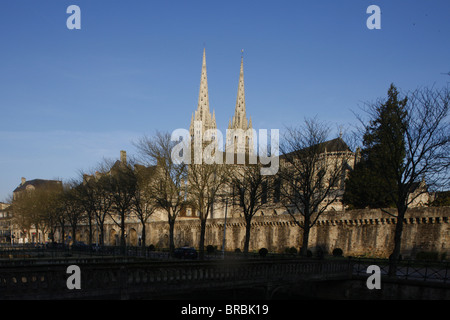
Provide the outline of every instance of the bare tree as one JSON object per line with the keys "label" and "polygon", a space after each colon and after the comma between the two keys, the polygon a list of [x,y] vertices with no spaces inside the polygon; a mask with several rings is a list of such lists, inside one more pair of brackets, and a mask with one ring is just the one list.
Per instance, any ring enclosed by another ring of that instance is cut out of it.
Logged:
{"label": "bare tree", "polygon": [[125,234],[126,220],[129,216],[133,207],[133,202],[136,192],[137,179],[130,164],[127,163],[117,162],[111,169],[109,176],[113,201],[112,204],[112,210],[110,213],[110,217],[121,230],[120,239],[120,245],[124,253],[126,244],[125,239]]}
{"label": "bare tree", "polygon": [[86,175],[82,175],[82,181],[76,187],[80,203],[80,204],[84,209],[87,215],[88,220],[89,232],[89,243],[92,244],[93,242],[93,223],[95,223],[96,217],[96,195],[93,181],[89,181]]}
{"label": "bare tree", "polygon": [[15,195],[13,199],[11,201],[11,207],[13,212],[13,216],[12,223],[16,228],[20,230],[18,236],[21,237],[24,233],[25,235],[26,231],[30,229],[31,225],[31,224],[26,213],[27,209],[28,206],[26,205],[25,200],[23,197],[19,197]]}
{"label": "bare tree", "polygon": [[205,237],[206,229],[206,223],[209,216],[214,209],[214,205],[224,193],[224,188],[228,175],[228,168],[226,164],[220,164],[214,163],[208,164],[190,164],[188,172],[188,198],[189,202],[195,211],[197,211],[200,219],[199,257],[200,259],[204,258]]}
{"label": "bare tree", "polygon": [[92,188],[93,195],[94,199],[95,213],[96,219],[99,235],[99,244],[103,245],[105,240],[104,227],[105,221],[112,207],[114,199],[112,193],[110,181],[109,176],[105,174],[103,175],[99,174],[94,180],[90,181],[88,187]]}
{"label": "bare tree", "polygon": [[19,228],[24,234],[29,232],[33,225],[31,217],[33,211],[34,201],[30,192],[22,192],[15,195],[12,203],[12,207],[14,214],[13,220],[15,225],[19,227]]}
{"label": "bare tree", "polygon": [[63,189],[61,188],[52,188],[49,190],[47,190],[46,201],[46,205],[45,203],[47,214],[47,222],[49,234],[49,237],[53,243],[56,242],[55,236],[59,223],[59,219],[63,212],[60,207],[59,203]]}
{"label": "bare tree", "polygon": [[36,241],[41,242],[45,241],[45,239],[40,239],[40,230],[44,236],[47,232],[51,238],[52,238],[56,228],[57,221],[55,204],[57,196],[61,189],[59,184],[50,183],[46,185],[42,185],[35,189],[29,190],[24,190],[16,194],[12,202],[14,214],[14,223],[19,226],[20,229],[30,231],[33,226],[36,230]]}
{"label": "bare tree", "polygon": [[269,195],[273,189],[274,181],[273,176],[263,175],[261,173],[262,164],[259,163],[233,166],[230,176],[231,176],[230,183],[231,195],[233,199],[233,204],[238,206],[242,211],[245,221],[245,236],[243,252],[247,255],[249,248],[251,229],[251,222],[256,213],[267,205]]}
{"label": "bare tree", "polygon": [[143,137],[135,144],[139,152],[144,163],[151,166],[155,166],[155,175],[153,180],[149,187],[149,191],[157,208],[162,209],[167,215],[169,226],[169,245],[170,253],[173,254],[175,248],[174,241],[174,228],[175,222],[179,214],[186,204],[185,193],[185,185],[187,170],[187,164],[173,161],[171,154],[176,142],[171,141],[171,134],[158,132],[153,138]]}
{"label": "bare tree", "polygon": [[77,240],[77,234],[78,226],[85,220],[84,210],[80,202],[76,189],[77,183],[73,181],[71,181],[63,185],[63,191],[61,195],[61,204],[63,209],[63,213],[70,225],[72,230],[72,241],[74,244]]}
{"label": "bare tree", "polygon": [[59,240],[62,244],[66,244],[66,232],[67,216],[65,215],[64,204],[64,200],[63,198],[64,194],[63,190],[59,192],[54,202],[54,209],[56,213],[55,218],[56,218],[56,222],[59,228],[59,236],[60,236]]}
{"label": "bare tree", "polygon": [[42,232],[42,236],[45,237],[45,234],[48,228],[48,204],[49,204],[48,200],[49,192],[43,188],[39,188],[33,191],[31,196],[32,202],[33,200],[32,206],[32,210],[29,212],[30,216],[31,222],[34,226],[36,230],[36,242],[39,243],[43,242],[44,239],[41,239],[41,235],[40,231]]}
{"label": "bare tree", "polygon": [[148,167],[137,165],[135,165],[136,185],[135,194],[133,200],[133,205],[135,214],[140,221],[142,225],[142,240],[141,246],[144,251],[146,244],[146,236],[147,232],[146,226],[147,222],[151,215],[155,212],[156,208],[156,204],[154,198],[152,195],[151,183],[155,177],[155,167]]}
{"label": "bare tree", "polygon": [[78,184],[74,187],[74,191],[76,194],[76,196],[81,207],[84,209],[87,222],[88,222],[88,243],[91,244],[93,243],[93,232],[95,220],[95,201],[93,191],[86,183],[83,178],[82,181],[76,183]]}
{"label": "bare tree", "polygon": [[280,146],[280,165],[279,176],[281,180],[281,200],[294,221],[303,230],[302,243],[300,254],[306,257],[310,231],[322,213],[338,200],[341,195],[347,161],[350,154],[348,147],[340,138],[328,141],[329,128],[315,119],[306,119],[303,126],[287,128]]}
{"label": "bare tree", "polygon": [[95,221],[97,233],[97,237],[96,241],[99,245],[103,245],[105,240],[104,229],[105,220],[108,217],[112,207],[114,199],[110,176],[109,175],[112,167],[114,163],[111,160],[103,159],[91,173],[80,172],[82,182],[78,185],[81,204],[87,212],[93,212],[93,214]]}

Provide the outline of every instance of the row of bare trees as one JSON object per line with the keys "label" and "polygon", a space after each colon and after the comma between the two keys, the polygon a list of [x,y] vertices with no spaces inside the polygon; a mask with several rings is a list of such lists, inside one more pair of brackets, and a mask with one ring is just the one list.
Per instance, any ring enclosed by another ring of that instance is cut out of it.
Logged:
{"label": "row of bare trees", "polygon": [[[204,253],[206,228],[207,221],[215,207],[227,201],[233,209],[241,212],[246,224],[246,231],[243,251],[247,253],[249,249],[252,219],[261,209],[270,204],[268,199],[271,194],[276,194],[277,201],[286,204],[299,226],[308,231],[316,222],[309,217],[314,213],[319,215],[326,207],[319,207],[319,203],[328,195],[335,185],[334,180],[341,178],[344,165],[343,158],[336,158],[336,164],[330,168],[325,161],[319,159],[322,150],[320,146],[327,140],[326,128],[314,120],[306,121],[307,132],[291,130],[291,138],[298,141],[283,145],[283,150],[290,154],[284,157],[289,166],[282,166],[276,176],[262,175],[262,164],[193,164],[189,165],[173,161],[171,153],[175,144],[169,133],[158,133],[152,137],[145,137],[136,143],[140,156],[139,161],[132,160],[125,163],[121,162],[104,161],[92,174],[83,174],[81,179],[67,183],[63,187],[50,189],[42,188],[31,193],[24,194],[14,201],[16,223],[23,229],[30,229],[31,225],[49,233],[51,240],[58,227],[63,240],[69,226],[74,242],[80,225],[88,225],[89,243],[97,241],[103,245],[105,238],[104,230],[106,218],[112,220],[120,230],[120,245],[125,246],[125,230],[127,219],[132,215],[142,223],[142,244],[145,246],[147,220],[157,210],[164,212],[169,226],[169,248],[172,253],[174,249],[174,231],[175,221],[182,211],[189,207],[196,213],[200,221],[200,231],[199,246],[200,258]],[[295,216],[299,211],[304,215],[304,220]],[[92,239],[96,228],[98,232],[98,239]],[[307,135],[309,140],[303,140]],[[307,235],[304,241],[307,245]],[[297,136],[299,132],[304,136]],[[297,209],[294,213],[293,206]]]}
{"label": "row of bare trees", "polygon": [[[101,246],[105,239],[104,229],[105,221],[109,218],[121,229],[120,245],[125,245],[125,223],[131,212],[142,224],[143,236],[145,236],[145,229],[148,218],[154,211],[155,207],[148,196],[147,183],[150,178],[150,169],[137,167],[133,168],[129,165],[112,165],[106,160],[101,166],[101,170],[92,175],[83,174],[81,179],[70,181],[62,185],[44,185],[31,191],[22,191],[16,195],[12,205],[14,213],[14,224],[21,230],[27,230],[36,229],[36,233],[42,232],[49,235],[51,241],[56,242],[55,235],[58,228],[61,242],[65,240],[69,228],[71,232],[73,242],[77,241],[77,232],[82,224],[88,226],[88,243],[98,242]],[[94,239],[94,234],[97,229],[97,239]]]}

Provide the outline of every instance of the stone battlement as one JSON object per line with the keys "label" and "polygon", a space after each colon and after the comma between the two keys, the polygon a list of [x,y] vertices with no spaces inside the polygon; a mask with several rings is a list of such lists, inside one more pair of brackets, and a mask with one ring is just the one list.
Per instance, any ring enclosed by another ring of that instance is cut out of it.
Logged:
{"label": "stone battlement", "polygon": [[[309,246],[313,252],[319,248],[329,253],[336,248],[341,248],[347,256],[367,255],[387,258],[393,249],[393,237],[396,218],[378,209],[365,209],[336,212],[326,212],[320,216],[315,226],[311,229]],[[450,232],[449,225],[450,207],[426,207],[409,209],[406,213],[402,241],[402,256],[407,257],[414,257],[419,251],[433,251],[441,253],[450,253]],[[258,216],[253,218],[250,245],[250,250],[255,251],[263,247],[275,252],[281,252],[290,247],[301,248],[302,230],[287,213],[274,216]],[[177,246],[188,245],[197,247],[200,228],[199,221],[194,219],[180,220],[175,223],[175,240]],[[226,225],[226,250],[242,249],[245,235],[245,222],[243,218],[228,218]],[[209,219],[206,229],[206,243],[222,248],[224,225],[224,219]],[[168,246],[168,224],[164,221],[150,223],[151,234],[148,242],[161,247]],[[391,209],[392,215],[396,211]]]}

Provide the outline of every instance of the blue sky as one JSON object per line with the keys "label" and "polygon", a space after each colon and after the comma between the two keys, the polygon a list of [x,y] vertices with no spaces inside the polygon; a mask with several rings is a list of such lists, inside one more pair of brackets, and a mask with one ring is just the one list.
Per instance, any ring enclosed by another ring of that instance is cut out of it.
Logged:
{"label": "blue sky", "polygon": [[[255,129],[281,129],[286,125],[298,125],[307,117],[316,116],[334,126],[356,123],[354,113],[364,103],[385,96],[391,82],[404,91],[423,86],[445,87],[450,81],[450,76],[441,74],[450,72],[450,4],[449,0],[331,1],[272,1],[228,0],[216,1],[70,0],[1,0],[0,5],[0,151],[0,201],[6,199],[19,184],[21,177],[65,180],[76,177],[79,171],[91,170],[104,158],[118,158],[121,149],[135,155],[133,143],[144,135],[150,136],[157,130],[170,132],[178,128],[188,128],[191,116],[197,105],[203,46],[206,50],[210,106],[215,111],[219,129],[225,130],[235,108],[241,52],[244,48],[244,62],[247,114],[251,116]],[[81,8],[81,30],[70,30],[66,28],[67,6],[75,4]],[[372,4],[378,5],[382,11],[380,31],[366,28],[367,7]]]}

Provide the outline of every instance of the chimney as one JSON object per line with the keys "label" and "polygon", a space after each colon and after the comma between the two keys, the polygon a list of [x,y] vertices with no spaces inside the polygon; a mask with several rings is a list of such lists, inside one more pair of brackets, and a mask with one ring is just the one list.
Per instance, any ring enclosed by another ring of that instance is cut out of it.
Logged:
{"label": "chimney", "polygon": [[21,179],[21,185],[24,185],[26,181],[26,179],[27,178],[23,177]]}
{"label": "chimney", "polygon": [[121,163],[126,164],[127,162],[126,151],[122,151],[124,150],[120,151],[120,159]]}

